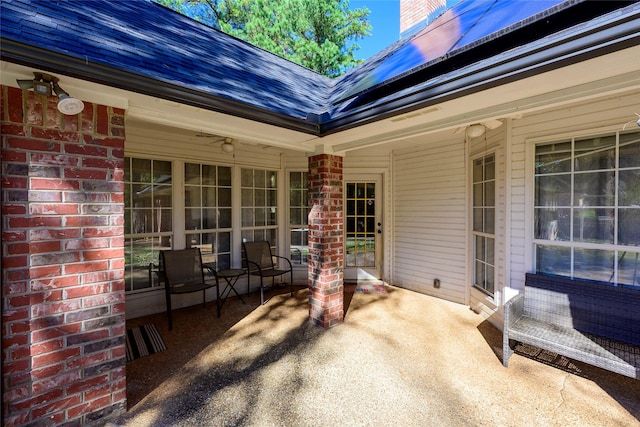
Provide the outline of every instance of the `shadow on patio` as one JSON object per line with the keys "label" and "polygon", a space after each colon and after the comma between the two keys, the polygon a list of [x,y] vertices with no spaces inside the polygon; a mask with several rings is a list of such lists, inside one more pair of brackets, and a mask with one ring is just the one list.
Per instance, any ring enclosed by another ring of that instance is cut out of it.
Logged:
{"label": "shadow on patio", "polygon": [[228,299],[218,320],[213,304],[204,309],[198,306],[176,311],[173,332],[167,332],[166,316],[162,314],[131,320],[127,327],[154,322],[170,349],[166,351],[127,363],[128,413],[113,421],[117,425],[143,426],[176,425],[267,425],[282,426],[385,425],[412,426],[437,425],[636,425],[640,417],[640,382],[576,362],[579,375],[517,355],[511,359],[509,369],[503,368],[501,362],[501,332],[466,307],[391,286],[388,294],[353,294],[353,287],[346,287],[345,302],[349,304],[344,324],[325,331],[308,322],[308,292],[300,288],[292,299],[286,291],[272,297],[265,306],[259,306],[259,295],[251,295],[246,305],[235,299]]}

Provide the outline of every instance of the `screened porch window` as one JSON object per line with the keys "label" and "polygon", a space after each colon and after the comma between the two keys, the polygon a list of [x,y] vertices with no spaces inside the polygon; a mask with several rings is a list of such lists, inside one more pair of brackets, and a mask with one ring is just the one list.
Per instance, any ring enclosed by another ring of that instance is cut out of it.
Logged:
{"label": "screened porch window", "polygon": [[495,154],[473,160],[473,230],[474,252],[474,287],[492,296],[494,292],[495,276],[495,233]]}
{"label": "screened porch window", "polygon": [[535,190],[534,225],[535,264],[537,272],[623,285],[640,286],[640,132],[610,134],[587,138],[574,138],[536,146],[535,153]]}
{"label": "screened porch window", "polygon": [[149,264],[157,263],[159,251],[171,248],[172,230],[172,173],[171,162],[167,161],[125,157],[124,165],[125,173],[124,181],[125,209],[124,215],[125,223],[125,291],[130,292],[149,289],[159,285],[157,276],[150,274]]}
{"label": "screened porch window", "polygon": [[242,229],[242,241],[248,242],[265,240],[269,242],[273,248],[277,246],[277,171],[243,168],[241,168]]}
{"label": "screened porch window", "polygon": [[232,195],[231,178],[232,174],[230,167],[191,163],[185,163],[184,167],[185,179],[185,224],[186,248],[198,247],[201,251],[203,263],[213,263],[216,269],[230,269],[232,261],[231,257],[232,213],[231,205]]}
{"label": "screened porch window", "polygon": [[293,264],[302,264],[306,265],[308,260],[308,213],[309,215],[308,197],[307,172],[289,172],[289,208],[290,212],[289,219],[290,245],[290,258]]}

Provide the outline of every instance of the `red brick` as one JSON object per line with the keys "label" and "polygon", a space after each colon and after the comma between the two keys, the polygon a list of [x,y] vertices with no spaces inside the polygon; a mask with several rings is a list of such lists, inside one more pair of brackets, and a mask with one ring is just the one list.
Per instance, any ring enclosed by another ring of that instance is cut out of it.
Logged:
{"label": "red brick", "polygon": [[7,88],[8,120],[14,123],[24,123],[23,102],[23,91],[20,89],[10,87]]}
{"label": "red brick", "polygon": [[17,149],[31,151],[56,152],[60,152],[60,144],[56,142],[50,141],[45,141],[40,139],[26,138],[11,137],[8,138],[6,147],[10,149]]}
{"label": "red brick", "polygon": [[81,128],[83,132],[92,134],[94,131],[94,108],[95,108],[94,104],[85,103],[85,107],[81,114],[82,114],[81,119],[82,126]]}
{"label": "red brick", "polygon": [[61,266],[57,265],[49,266],[37,267],[31,268],[31,278],[34,279],[45,278],[50,277],[61,276],[62,272]]}
{"label": "red brick", "polygon": [[80,355],[80,348],[67,348],[58,351],[36,356],[32,358],[32,368],[38,368],[57,363],[61,362]]}
{"label": "red brick", "polygon": [[57,252],[61,250],[61,241],[45,241],[43,242],[30,243],[30,252],[35,254],[36,253],[53,252]]}
{"label": "red brick", "polygon": [[79,300],[66,300],[68,301],[50,303],[35,305],[31,307],[32,317],[42,317],[62,313],[78,310],[78,309],[82,308],[81,304]]}
{"label": "red brick", "polygon": [[8,362],[3,360],[3,376],[26,371],[30,368],[30,360],[19,360],[17,361]]}
{"label": "red brick", "polygon": [[80,160],[75,156],[70,156],[61,154],[43,153],[33,153],[30,159],[32,163],[37,164],[41,164],[61,166],[77,166]]}
{"label": "red brick", "polygon": [[28,264],[28,260],[27,256],[3,256],[2,261],[2,268],[7,269],[21,267],[26,267]]}
{"label": "red brick", "polygon": [[30,206],[30,215],[74,215],[79,213],[79,207],[77,204],[59,203],[32,203]]}
{"label": "red brick", "polygon": [[6,254],[13,255],[28,254],[29,252],[30,247],[29,243],[25,243],[21,242],[22,243],[12,243],[8,244],[5,246],[7,249]]}
{"label": "red brick", "polygon": [[[107,148],[96,146],[90,146],[82,144],[65,144],[63,147],[64,152],[70,154],[74,154],[82,156],[106,157],[108,153]],[[83,166],[87,166],[84,162],[90,159],[83,159]]]}
{"label": "red brick", "polygon": [[114,258],[120,258],[124,256],[124,249],[112,249],[110,250],[106,249],[101,250],[87,250],[83,251],[82,256],[83,254],[83,259],[88,260],[94,260]]}
{"label": "red brick", "polygon": [[39,329],[32,332],[31,335],[32,342],[37,342],[44,341],[56,338],[65,337],[70,335],[79,333],[81,330],[81,323],[76,323],[74,324],[65,324],[57,326],[44,329]]}
{"label": "red brick", "polygon": [[6,242],[17,241],[22,241],[26,240],[26,231],[24,230],[19,230],[17,231],[4,231],[2,234],[2,241],[6,243]]}
{"label": "red brick", "polygon": [[64,266],[64,274],[74,274],[88,272],[108,270],[109,266],[109,261],[95,261],[93,262],[86,262],[75,264],[69,264]]}
{"label": "red brick", "polygon": [[30,181],[31,189],[36,190],[79,190],[80,184],[78,180],[62,179],[33,178],[31,178]]}
{"label": "red brick", "polygon": [[105,374],[80,381],[78,381],[71,385],[67,386],[67,393],[72,394],[80,393],[91,389],[95,387],[99,387],[108,382],[109,380],[109,374]]}
{"label": "red brick", "polygon": [[98,228],[87,228],[83,229],[82,234],[84,238],[96,237],[119,236],[124,233],[122,227],[100,227]]}
{"label": "red brick", "polygon": [[66,369],[74,369],[83,368],[88,366],[92,366],[100,363],[105,362],[110,359],[110,355],[108,350],[106,350],[101,352],[93,353],[91,355],[73,359],[66,362]]}
{"label": "red brick", "polygon": [[36,394],[44,393],[52,389],[58,388],[76,381],[81,378],[81,372],[77,370],[67,373],[50,377],[43,380],[39,381],[33,383],[33,392]]}
{"label": "red brick", "polygon": [[32,377],[36,380],[42,380],[53,377],[58,375],[64,371],[64,365],[61,363],[57,363],[59,364],[48,366],[43,368],[31,370]]}
{"label": "red brick", "polygon": [[[70,142],[80,142],[79,134],[76,132],[66,132],[59,130],[54,129],[50,129],[32,128],[31,133],[32,137],[42,139],[59,141]],[[55,151],[60,152],[60,144],[56,143],[58,147]]]}
{"label": "red brick", "polygon": [[62,421],[65,419],[65,415],[60,411],[72,407],[81,403],[81,396],[71,396],[36,408],[32,409],[32,417],[37,420],[37,419],[45,417],[49,420],[50,419]]}
{"label": "red brick", "polygon": [[[105,284],[101,284],[89,285],[83,284],[85,285],[81,286],[65,289],[65,298],[79,298],[91,295],[95,295],[104,293],[109,291],[109,287]],[[88,283],[84,278],[81,282]]]}
{"label": "red brick", "polygon": [[123,168],[123,164],[122,160],[113,160],[102,158],[92,158],[84,158],[83,161],[82,166],[86,168],[93,168],[109,170],[120,168],[121,169]]}
{"label": "red brick", "polygon": [[24,177],[17,177],[3,176],[1,181],[3,189],[26,189],[28,184],[28,179]]}
{"label": "red brick", "polygon": [[29,230],[29,237],[31,241],[44,240],[73,239],[78,239],[81,235],[81,228],[72,228],[66,227],[59,229],[33,229]]}
{"label": "red brick", "polygon": [[[26,152],[7,150],[2,150],[1,157],[3,163],[13,162],[20,163],[26,163],[27,159],[27,154]],[[2,128],[3,135],[7,135],[6,128],[4,125]]]}
{"label": "red brick", "polygon": [[31,351],[34,356],[59,350],[63,348],[63,341],[60,337],[59,339],[55,339],[44,342],[38,344],[34,343],[31,346]]}
{"label": "red brick", "polygon": [[45,191],[29,191],[29,200],[32,202],[62,202],[62,192],[58,191],[52,191],[49,190]]}
{"label": "red brick", "polygon": [[101,180],[105,180],[107,177],[107,170],[93,169],[67,168],[64,171],[65,178],[86,179]]}

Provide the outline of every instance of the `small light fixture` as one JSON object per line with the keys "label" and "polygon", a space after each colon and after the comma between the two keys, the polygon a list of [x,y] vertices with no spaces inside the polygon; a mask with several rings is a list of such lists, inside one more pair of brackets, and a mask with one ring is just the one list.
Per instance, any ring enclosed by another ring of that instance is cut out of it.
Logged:
{"label": "small light fixture", "polygon": [[485,132],[486,131],[486,127],[482,124],[473,124],[469,126],[468,126],[466,130],[466,134],[468,138],[474,138],[482,136]]}
{"label": "small light fixture", "polygon": [[83,111],[84,107],[84,103],[80,100],[72,97],[58,85],[59,78],[44,73],[34,72],[34,80],[17,80],[19,87],[23,90],[33,89],[36,94],[47,96],[51,96],[53,92],[59,99],[57,107],[60,112],[66,115],[75,115]]}
{"label": "small light fixture", "polygon": [[222,145],[221,146],[222,152],[225,153],[230,154],[228,153],[233,153],[234,149],[234,146],[232,142],[233,140],[230,138],[225,138],[225,139]]}

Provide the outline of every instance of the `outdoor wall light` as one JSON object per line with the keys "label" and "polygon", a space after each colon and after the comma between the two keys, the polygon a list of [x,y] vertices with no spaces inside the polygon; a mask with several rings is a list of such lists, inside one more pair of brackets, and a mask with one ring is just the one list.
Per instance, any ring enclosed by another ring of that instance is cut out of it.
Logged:
{"label": "outdoor wall light", "polygon": [[226,138],[221,146],[221,148],[223,153],[232,153],[234,150],[234,146],[232,142],[233,140],[230,138]]}
{"label": "outdoor wall light", "polygon": [[72,97],[58,85],[59,78],[44,73],[34,72],[34,80],[17,80],[19,87],[23,90],[33,89],[39,95],[51,96],[53,92],[59,98],[57,107],[60,112],[66,115],[75,115],[83,111],[84,107],[84,103],[80,100]]}
{"label": "outdoor wall light", "polygon": [[486,131],[486,127],[482,124],[473,124],[469,126],[468,126],[466,130],[466,134],[468,138],[474,138],[482,136],[485,132]]}

